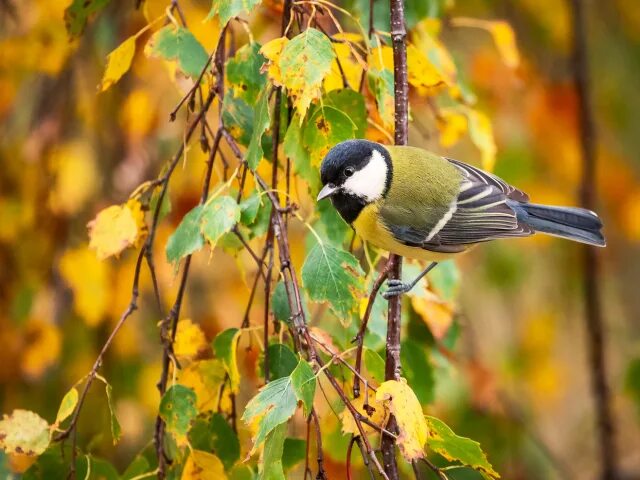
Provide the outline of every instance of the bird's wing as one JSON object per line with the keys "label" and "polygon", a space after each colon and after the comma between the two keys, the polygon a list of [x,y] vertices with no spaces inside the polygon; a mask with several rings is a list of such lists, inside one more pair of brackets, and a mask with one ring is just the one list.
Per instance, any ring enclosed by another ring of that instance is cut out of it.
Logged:
{"label": "bird's wing", "polygon": [[[464,250],[471,244],[502,238],[529,236],[534,231],[528,226],[519,222],[514,211],[506,203],[507,199],[524,202],[528,201],[528,196],[523,192],[509,185],[497,177],[464,163],[448,159],[461,172],[461,181],[458,194],[437,221],[423,227],[386,222],[387,227],[397,240],[407,245],[419,247],[432,251],[452,253]],[[383,209],[381,212],[384,219],[394,217]]]}

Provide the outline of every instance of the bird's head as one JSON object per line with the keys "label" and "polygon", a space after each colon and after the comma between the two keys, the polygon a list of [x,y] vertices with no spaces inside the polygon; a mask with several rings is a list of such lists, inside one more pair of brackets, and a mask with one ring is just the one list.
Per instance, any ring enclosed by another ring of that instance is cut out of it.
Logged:
{"label": "bird's head", "polygon": [[333,147],[324,158],[321,165],[321,179],[323,186],[317,198],[318,201],[327,198],[331,198],[333,205],[348,223],[353,222],[365,206],[385,196],[390,186],[393,168],[388,150],[378,143],[360,139],[343,141]]}

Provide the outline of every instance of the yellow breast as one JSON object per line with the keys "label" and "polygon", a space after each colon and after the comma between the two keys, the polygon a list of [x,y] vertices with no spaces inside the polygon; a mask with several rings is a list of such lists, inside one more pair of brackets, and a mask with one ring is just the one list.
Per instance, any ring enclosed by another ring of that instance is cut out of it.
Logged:
{"label": "yellow breast", "polygon": [[375,246],[392,253],[411,258],[429,261],[441,261],[451,257],[455,254],[447,254],[429,251],[421,248],[408,246],[397,241],[387,229],[379,220],[378,206],[375,202],[364,207],[359,215],[352,225],[358,235],[368,242]]}

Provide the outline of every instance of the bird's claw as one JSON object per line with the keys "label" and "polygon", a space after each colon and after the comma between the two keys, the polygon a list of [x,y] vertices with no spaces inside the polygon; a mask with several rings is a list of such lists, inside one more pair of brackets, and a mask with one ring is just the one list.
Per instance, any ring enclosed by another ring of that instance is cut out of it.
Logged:
{"label": "bird's claw", "polygon": [[411,290],[412,286],[409,284],[397,279],[391,279],[387,281],[388,289],[382,294],[383,298],[388,299],[394,296],[398,296],[406,293]]}

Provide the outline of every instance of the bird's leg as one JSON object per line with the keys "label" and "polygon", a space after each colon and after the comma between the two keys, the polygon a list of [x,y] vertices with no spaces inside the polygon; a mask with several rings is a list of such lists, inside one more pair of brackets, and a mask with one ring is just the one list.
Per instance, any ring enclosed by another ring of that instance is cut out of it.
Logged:
{"label": "bird's leg", "polygon": [[432,262],[412,281],[408,283],[403,282],[399,279],[391,279],[387,281],[388,288],[382,295],[386,300],[394,296],[401,295],[408,292],[430,271],[437,265],[437,262]]}

